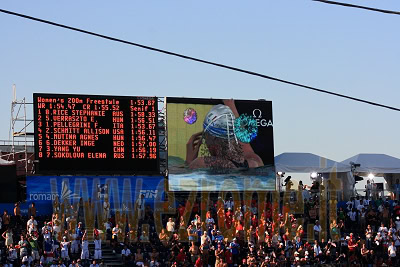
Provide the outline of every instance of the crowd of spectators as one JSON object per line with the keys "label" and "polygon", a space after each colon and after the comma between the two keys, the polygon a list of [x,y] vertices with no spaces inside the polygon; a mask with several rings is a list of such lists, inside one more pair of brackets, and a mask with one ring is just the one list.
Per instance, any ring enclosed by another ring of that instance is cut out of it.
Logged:
{"label": "crowd of spectators", "polygon": [[[101,257],[101,243],[99,231],[95,229],[92,236],[93,249],[89,251],[88,233],[84,228],[82,222],[78,222],[76,228],[72,229],[67,225],[67,221],[60,218],[57,210],[52,216],[46,217],[37,217],[35,204],[31,203],[28,210],[28,216],[21,216],[20,203],[16,203],[11,215],[5,210],[0,218],[0,224],[2,240],[0,243],[0,257],[2,266],[59,266],[63,267],[86,266],[95,267],[104,266]],[[65,223],[65,228],[61,226]]]}
{"label": "crowd of spectators", "polygon": [[1,257],[2,263],[7,266],[102,266],[102,242],[109,244],[115,256],[121,255],[123,264],[127,266],[218,266],[325,266],[395,266],[400,263],[400,202],[382,198],[374,199],[358,196],[338,205],[336,220],[327,221],[319,218],[321,202],[316,185],[309,187],[301,185],[287,201],[302,204],[302,214],[292,212],[285,206],[291,203],[284,202],[265,201],[252,196],[249,201],[236,201],[229,193],[224,199],[218,198],[205,200],[200,197],[192,202],[182,198],[176,210],[176,214],[163,217],[162,229],[158,231],[154,213],[148,205],[140,212],[138,229],[134,229],[127,218],[124,226],[120,227],[113,216],[106,222],[104,235],[96,229],[85,230],[85,225],[80,220],[79,208],[76,208],[76,227],[56,211],[51,218],[41,218],[37,220],[34,204],[30,205],[28,218],[23,219],[17,202],[12,217],[5,211],[1,219],[2,242]]}

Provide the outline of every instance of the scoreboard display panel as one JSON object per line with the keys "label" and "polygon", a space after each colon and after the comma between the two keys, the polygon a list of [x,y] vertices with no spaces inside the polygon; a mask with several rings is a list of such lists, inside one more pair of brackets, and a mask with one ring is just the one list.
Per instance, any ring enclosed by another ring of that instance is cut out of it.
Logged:
{"label": "scoreboard display panel", "polygon": [[86,95],[46,94],[37,94],[33,95],[34,104],[35,158],[38,162],[37,173],[100,173],[159,174],[158,127],[158,103],[156,97],[135,97]]}

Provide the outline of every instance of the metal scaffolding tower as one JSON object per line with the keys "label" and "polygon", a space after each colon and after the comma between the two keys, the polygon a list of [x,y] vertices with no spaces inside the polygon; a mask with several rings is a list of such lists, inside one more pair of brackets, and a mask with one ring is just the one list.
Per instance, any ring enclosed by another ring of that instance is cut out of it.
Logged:
{"label": "metal scaffolding tower", "polygon": [[[17,86],[13,85],[13,99],[11,105],[11,116],[9,138],[11,141],[11,150],[8,155],[8,159],[16,162],[17,168],[17,172],[19,171],[23,171],[27,174],[33,172],[33,150],[28,155],[28,148],[33,148],[33,141],[34,135],[33,131],[29,131],[27,130],[33,127],[33,119],[28,119],[27,109],[27,105],[31,106],[34,103],[27,103],[25,97],[21,100],[17,100],[16,93],[16,87]],[[22,162],[22,165],[17,163]],[[21,169],[18,169],[19,165]]]}

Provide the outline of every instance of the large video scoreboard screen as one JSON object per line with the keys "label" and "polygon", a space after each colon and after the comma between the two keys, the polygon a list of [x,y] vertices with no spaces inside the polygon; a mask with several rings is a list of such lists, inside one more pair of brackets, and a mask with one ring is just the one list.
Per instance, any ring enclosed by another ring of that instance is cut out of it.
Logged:
{"label": "large video scoreboard screen", "polygon": [[152,174],[159,174],[158,143],[158,105],[156,97],[132,97],[110,96],[50,94],[34,94],[35,157],[38,162],[37,172],[66,173],[126,173],[135,174],[139,173]]}

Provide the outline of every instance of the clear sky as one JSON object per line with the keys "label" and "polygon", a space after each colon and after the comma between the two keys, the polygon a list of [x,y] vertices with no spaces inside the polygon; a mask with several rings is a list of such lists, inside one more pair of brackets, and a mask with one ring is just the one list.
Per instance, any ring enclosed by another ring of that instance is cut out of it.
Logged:
{"label": "clear sky", "polygon": [[[24,1],[2,0],[1,8],[144,44],[238,67],[297,82],[394,106],[400,107],[400,16],[384,14],[318,3],[309,0],[273,1],[47,1]],[[33,92],[128,95],[169,96],[257,99],[273,100],[275,147],[275,155],[285,152],[309,152],[340,161],[359,153],[384,153],[400,158],[400,113],[314,92],[308,90],[168,56],[0,13],[0,126],[0,139],[8,139],[13,84],[17,85],[17,96],[31,101]],[[347,2],[400,11],[400,0],[364,0]]]}

